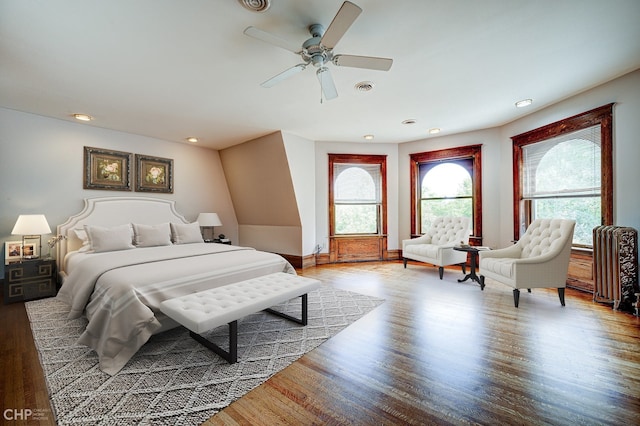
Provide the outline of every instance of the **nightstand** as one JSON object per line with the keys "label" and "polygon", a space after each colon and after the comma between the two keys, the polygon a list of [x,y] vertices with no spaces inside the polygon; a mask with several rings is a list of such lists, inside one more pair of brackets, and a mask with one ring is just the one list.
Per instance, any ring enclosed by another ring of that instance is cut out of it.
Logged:
{"label": "nightstand", "polygon": [[223,244],[231,245],[232,244],[230,240],[228,239],[223,240],[219,239],[214,239],[213,241],[214,243]]}
{"label": "nightstand", "polygon": [[5,265],[4,294],[4,304],[21,301],[26,301],[39,298],[55,296],[57,291],[56,265],[55,260],[26,260],[21,262]]}

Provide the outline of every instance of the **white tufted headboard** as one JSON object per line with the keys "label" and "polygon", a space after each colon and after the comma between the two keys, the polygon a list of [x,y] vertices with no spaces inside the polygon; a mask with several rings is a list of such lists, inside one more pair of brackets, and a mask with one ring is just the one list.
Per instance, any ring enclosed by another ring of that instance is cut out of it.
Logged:
{"label": "white tufted headboard", "polygon": [[156,198],[126,196],[119,197],[88,198],[84,200],[84,207],[82,211],[72,216],[65,222],[57,227],[57,234],[66,236],[68,238],[59,242],[56,249],[56,257],[58,271],[63,277],[65,273],[64,266],[64,260],[67,253],[79,249],[82,243],[73,230],[82,229],[84,224],[108,227],[133,223],[153,225],[166,222],[181,223],[189,222],[175,210],[175,201]]}

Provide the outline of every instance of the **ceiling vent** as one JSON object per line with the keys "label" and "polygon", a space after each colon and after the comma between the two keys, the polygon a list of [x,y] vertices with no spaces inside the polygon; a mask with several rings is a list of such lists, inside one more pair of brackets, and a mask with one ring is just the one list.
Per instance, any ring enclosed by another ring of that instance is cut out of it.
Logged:
{"label": "ceiling vent", "polygon": [[251,11],[256,12],[264,12],[269,8],[271,4],[271,0],[238,0],[241,5],[245,8]]}
{"label": "ceiling vent", "polygon": [[362,92],[366,92],[371,91],[374,87],[374,83],[370,81],[364,81],[358,83],[354,86],[356,91]]}

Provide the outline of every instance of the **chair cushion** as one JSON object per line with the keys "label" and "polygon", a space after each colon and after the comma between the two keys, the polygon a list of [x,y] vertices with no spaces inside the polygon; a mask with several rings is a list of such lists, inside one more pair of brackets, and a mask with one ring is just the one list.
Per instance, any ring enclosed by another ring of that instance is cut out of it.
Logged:
{"label": "chair cushion", "polygon": [[532,222],[519,242],[522,249],[521,258],[527,258],[542,255],[548,252],[559,250],[558,246],[564,242],[563,237],[566,236],[561,228],[563,221],[555,219],[542,219]]}
{"label": "chair cushion", "polygon": [[436,258],[440,247],[436,245],[432,244],[416,244],[412,245],[407,245],[404,250],[405,253],[409,253],[417,255],[423,257],[432,258]]}
{"label": "chair cushion", "polygon": [[469,218],[457,217],[443,217],[436,220],[431,228],[426,232],[426,236],[430,237],[430,243],[436,245],[441,245],[465,243],[468,242],[469,222]]}
{"label": "chair cushion", "polygon": [[488,272],[492,272],[501,276],[508,278],[513,278],[514,270],[514,258],[493,258],[489,257],[481,260],[480,266],[483,271]]}

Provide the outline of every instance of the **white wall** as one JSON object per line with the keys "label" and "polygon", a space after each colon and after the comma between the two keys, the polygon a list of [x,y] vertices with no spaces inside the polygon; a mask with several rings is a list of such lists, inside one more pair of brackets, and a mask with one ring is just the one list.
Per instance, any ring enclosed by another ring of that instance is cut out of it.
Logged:
{"label": "white wall", "polygon": [[313,254],[316,246],[316,187],[315,152],[315,142],[291,134],[283,133],[282,135],[292,180],[302,227],[302,256]]}
{"label": "white wall", "polygon": [[[89,125],[61,120],[0,108],[0,181],[2,185],[0,204],[0,241],[21,239],[10,235],[12,229],[19,214],[44,213],[54,233],[57,225],[82,209],[84,198],[127,195],[151,196],[175,200],[177,210],[189,220],[195,220],[199,212],[217,212],[224,226],[215,228],[216,234],[223,233],[236,242],[238,237],[237,222],[217,151],[115,131],[103,129]],[[83,146],[89,146],[174,159],[174,194],[92,190],[83,190]],[[43,253],[47,253],[46,240],[51,236],[43,236]]]}
{"label": "white wall", "polygon": [[614,224],[633,227],[640,231],[640,192],[637,187],[640,179],[640,69],[610,82],[558,103],[541,109],[513,122],[497,128],[439,137],[401,144],[399,148],[399,227],[401,240],[410,236],[409,154],[482,143],[483,245],[498,247],[508,246],[513,237],[512,136],[549,124],[615,101],[614,115]]}
{"label": "white wall", "polygon": [[328,253],[329,216],[328,209],[328,166],[328,154],[352,154],[387,155],[387,216],[388,250],[399,250],[398,215],[398,169],[398,148],[396,144],[369,144],[346,142],[316,142],[315,153],[316,175],[316,237],[319,245],[325,245],[320,253]]}

